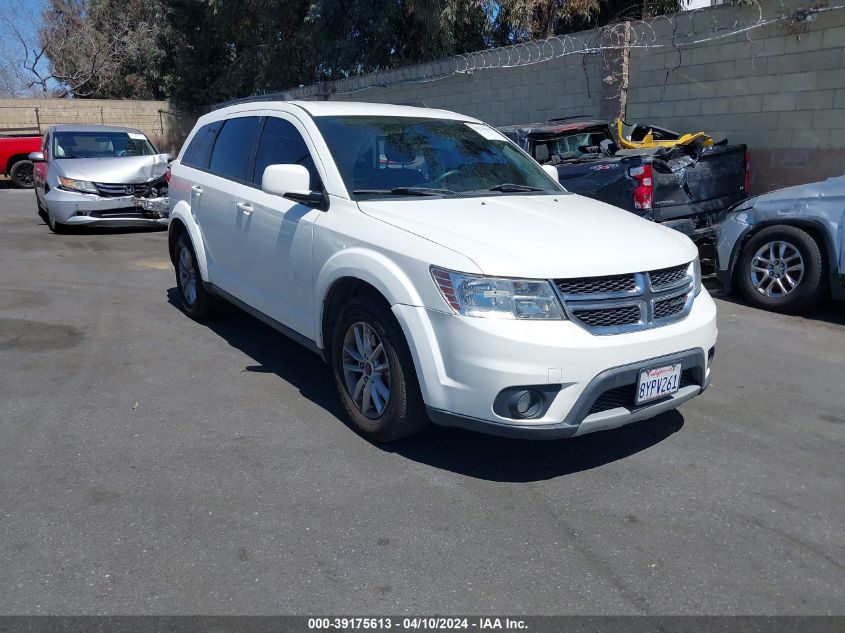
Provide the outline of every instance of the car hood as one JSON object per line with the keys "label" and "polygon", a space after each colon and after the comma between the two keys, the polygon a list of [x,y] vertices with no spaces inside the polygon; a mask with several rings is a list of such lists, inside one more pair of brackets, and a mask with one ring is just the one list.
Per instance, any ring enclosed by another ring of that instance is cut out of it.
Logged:
{"label": "car hood", "polygon": [[160,177],[164,175],[168,166],[167,155],[162,154],[143,156],[99,158],[56,159],[55,163],[64,176],[74,179],[113,184],[132,184],[146,182]]}
{"label": "car hood", "polygon": [[467,198],[431,198],[359,201],[359,207],[366,214],[463,254],[474,262],[484,275],[541,278],[599,276],[659,269],[691,261],[697,254],[696,248],[686,236],[610,205],[574,194],[554,195],[508,195]]}
{"label": "car hood", "polygon": [[765,193],[745,200],[732,207],[732,212],[725,218],[736,218],[741,215],[745,218],[742,222],[746,224],[781,220],[785,218],[797,218],[803,216],[825,218],[836,223],[845,217],[843,210],[843,200],[845,200],[845,176],[838,176],[822,181],[793,186]]}
{"label": "car hood", "polygon": [[[748,201],[742,202],[735,206],[738,209],[750,206],[755,206],[759,203],[767,203],[788,200],[796,200],[806,198],[816,198],[839,197],[845,196],[845,175],[816,182],[793,186],[771,191],[752,198]],[[754,205],[748,205],[751,201]]]}

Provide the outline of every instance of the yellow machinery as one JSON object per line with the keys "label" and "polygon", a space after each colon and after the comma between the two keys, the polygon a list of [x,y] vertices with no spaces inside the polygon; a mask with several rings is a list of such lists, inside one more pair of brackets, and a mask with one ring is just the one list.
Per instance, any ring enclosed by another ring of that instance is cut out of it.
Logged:
{"label": "yellow machinery", "polygon": [[[715,142],[707,133],[700,132],[678,135],[659,128],[649,128],[641,140],[632,140],[626,137],[623,120],[619,117],[616,121],[617,132],[621,148],[627,149],[637,149],[663,147],[668,148],[680,145],[688,145],[699,144],[705,146],[712,146]],[[658,130],[658,140],[655,140],[654,129]],[[634,128],[646,129],[646,126],[634,126]],[[665,138],[672,135],[676,138]]]}

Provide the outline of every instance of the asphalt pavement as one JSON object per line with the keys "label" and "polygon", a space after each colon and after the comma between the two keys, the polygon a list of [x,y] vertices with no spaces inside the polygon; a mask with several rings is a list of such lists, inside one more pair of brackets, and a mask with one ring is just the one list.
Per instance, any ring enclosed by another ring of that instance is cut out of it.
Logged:
{"label": "asphalt pavement", "polygon": [[207,326],[189,320],[174,305],[175,283],[163,232],[100,230],[53,236],[35,212],[34,194],[0,185],[0,614],[475,614],[845,614],[845,306],[829,304],[808,317],[782,316],[753,309],[710,286],[718,302],[720,334],[711,389],[677,411],[614,431],[554,442],[516,441],[433,427],[417,438],[379,447],[360,438],[344,422],[328,368],[318,358],[235,308]]}

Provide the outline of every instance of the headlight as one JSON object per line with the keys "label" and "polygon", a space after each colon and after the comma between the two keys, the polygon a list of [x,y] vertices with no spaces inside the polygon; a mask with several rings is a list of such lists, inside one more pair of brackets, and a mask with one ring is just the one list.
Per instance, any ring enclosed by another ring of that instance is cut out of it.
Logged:
{"label": "headlight", "polygon": [[98,193],[96,186],[91,181],[77,180],[59,176],[58,179],[63,188],[86,193]]}
{"label": "headlight", "polygon": [[690,264],[688,268],[688,275],[692,277],[694,281],[694,291],[696,297],[700,293],[702,286],[702,280],[700,260],[697,256]]}
{"label": "headlight", "polygon": [[466,316],[512,319],[564,319],[556,296],[549,282],[544,280],[505,279],[464,274],[438,268],[431,267],[431,274],[444,299],[456,313]]}

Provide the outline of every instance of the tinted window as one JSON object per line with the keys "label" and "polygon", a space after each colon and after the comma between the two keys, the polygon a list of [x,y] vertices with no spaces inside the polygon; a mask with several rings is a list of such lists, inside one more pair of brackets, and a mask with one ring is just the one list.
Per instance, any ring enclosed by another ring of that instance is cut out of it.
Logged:
{"label": "tinted window", "polygon": [[267,166],[274,164],[300,164],[307,168],[311,176],[310,185],[312,190],[320,189],[320,183],[313,159],[299,131],[289,122],[283,119],[271,117],[266,120],[256,154],[253,181],[260,186],[263,173]]}
{"label": "tinted window", "polygon": [[222,122],[218,121],[204,126],[197,131],[186,150],[181,161],[184,165],[202,169],[208,169],[211,152],[217,133],[222,126]]}
{"label": "tinted window", "polygon": [[327,144],[347,188],[354,195],[403,195],[400,190],[408,187],[435,189],[442,195],[473,193],[480,195],[507,195],[505,191],[495,192],[496,187],[511,185],[555,194],[561,190],[534,160],[526,156],[501,135],[484,125],[454,120],[377,116],[326,116],[313,118]]}
{"label": "tinted window", "polygon": [[213,149],[209,168],[211,172],[229,179],[242,181],[246,181],[260,121],[260,117],[242,117],[227,120],[218,135]]}

